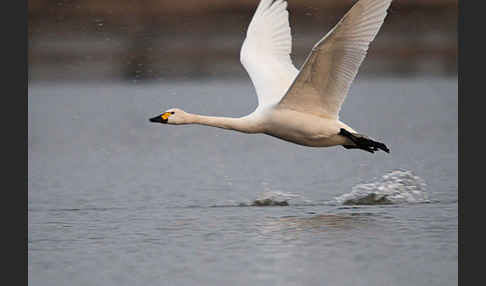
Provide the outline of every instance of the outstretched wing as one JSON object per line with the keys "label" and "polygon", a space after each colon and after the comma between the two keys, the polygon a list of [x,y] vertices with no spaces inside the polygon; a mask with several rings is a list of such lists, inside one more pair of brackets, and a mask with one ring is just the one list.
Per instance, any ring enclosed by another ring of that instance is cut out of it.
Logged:
{"label": "outstretched wing", "polygon": [[282,0],[261,0],[251,21],[247,31],[247,35],[241,49],[240,58],[242,64],[248,73],[255,87],[258,98],[259,107],[278,103],[282,98],[296,76],[298,71],[292,63],[290,56],[292,46],[290,29],[288,17],[287,2]]}
{"label": "outstretched wing", "polygon": [[384,20],[392,0],[360,0],[351,8],[332,30],[315,45],[294,82],[279,104],[277,108],[285,108],[294,110],[337,119],[342,104],[345,98],[362,62],[366,55],[369,44],[375,37]]}

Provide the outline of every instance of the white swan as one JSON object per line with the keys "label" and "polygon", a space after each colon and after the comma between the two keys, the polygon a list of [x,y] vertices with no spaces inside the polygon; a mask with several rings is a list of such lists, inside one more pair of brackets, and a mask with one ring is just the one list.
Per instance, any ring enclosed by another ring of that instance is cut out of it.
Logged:
{"label": "white swan", "polygon": [[180,109],[173,108],[149,120],[153,122],[172,124],[198,124],[250,133],[262,133],[301,145],[315,147],[326,147],[340,145],[348,149],[357,148],[373,153],[379,149],[389,153],[388,148],[382,143],[374,141],[363,135],[359,134],[349,126],[339,120],[338,115],[342,104],[365,56],[370,42],[374,39],[384,20],[392,0],[360,0],[352,7],[328,34],[315,45],[299,72],[290,59],[291,47],[291,35],[288,17],[287,2],[283,0],[261,0],[249,25],[246,38],[242,46],[240,58],[242,64],[248,73],[255,87],[258,98],[258,107],[249,115],[239,118],[215,117],[187,113]]}

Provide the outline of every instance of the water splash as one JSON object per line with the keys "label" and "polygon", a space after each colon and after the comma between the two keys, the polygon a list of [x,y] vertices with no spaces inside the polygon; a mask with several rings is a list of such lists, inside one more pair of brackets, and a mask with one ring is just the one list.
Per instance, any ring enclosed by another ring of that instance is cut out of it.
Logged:
{"label": "water splash", "polygon": [[265,190],[254,200],[247,202],[230,202],[226,204],[210,206],[213,207],[240,207],[263,206],[289,206],[291,201],[291,206],[325,206],[348,205],[378,205],[408,203],[425,203],[430,202],[427,194],[425,190],[426,185],[423,179],[415,175],[411,171],[405,170],[394,170],[384,175],[379,179],[371,183],[359,184],[353,187],[351,192],[342,195],[328,201],[312,201],[305,199],[302,195],[270,190],[270,187],[264,182]]}
{"label": "water splash", "polygon": [[262,193],[261,193],[259,197],[253,201],[251,205],[254,206],[287,206],[289,205],[288,201],[292,199],[301,198],[301,196],[297,194],[287,193],[275,191],[266,191]]}
{"label": "water splash", "polygon": [[415,175],[411,171],[403,170],[394,170],[382,176],[382,178],[375,182],[357,185],[353,187],[351,192],[337,197],[334,199],[338,204],[349,205],[371,205],[388,204],[411,203],[420,203],[429,202],[428,196],[425,190],[426,185],[423,179]]}

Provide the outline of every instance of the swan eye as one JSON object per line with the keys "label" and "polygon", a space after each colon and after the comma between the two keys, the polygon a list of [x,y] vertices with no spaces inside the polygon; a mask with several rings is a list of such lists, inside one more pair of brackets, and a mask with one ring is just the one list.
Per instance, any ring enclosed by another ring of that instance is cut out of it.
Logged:
{"label": "swan eye", "polygon": [[175,112],[170,112],[171,114],[175,114]]}

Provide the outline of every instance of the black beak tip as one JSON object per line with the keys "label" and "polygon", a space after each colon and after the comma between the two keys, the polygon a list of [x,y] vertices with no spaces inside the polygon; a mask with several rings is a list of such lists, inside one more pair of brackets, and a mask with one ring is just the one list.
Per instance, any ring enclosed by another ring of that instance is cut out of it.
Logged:
{"label": "black beak tip", "polygon": [[150,118],[149,121],[152,122],[157,123],[161,123],[162,121],[162,120],[161,116],[155,116],[157,117]]}

